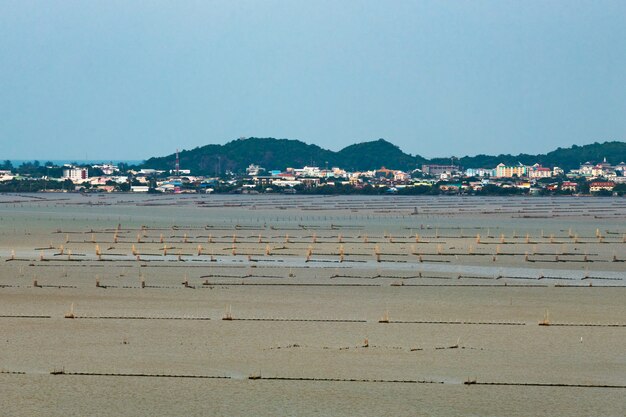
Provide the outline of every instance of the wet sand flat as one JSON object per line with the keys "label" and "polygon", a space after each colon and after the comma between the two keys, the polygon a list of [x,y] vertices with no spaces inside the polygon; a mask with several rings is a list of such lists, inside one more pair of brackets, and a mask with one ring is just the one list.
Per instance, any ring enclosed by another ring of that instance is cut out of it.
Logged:
{"label": "wet sand flat", "polygon": [[0,196],[0,371],[8,415],[118,415],[582,415],[619,416],[626,408],[626,200],[594,198],[484,198],[268,196],[190,196],[27,194]]}

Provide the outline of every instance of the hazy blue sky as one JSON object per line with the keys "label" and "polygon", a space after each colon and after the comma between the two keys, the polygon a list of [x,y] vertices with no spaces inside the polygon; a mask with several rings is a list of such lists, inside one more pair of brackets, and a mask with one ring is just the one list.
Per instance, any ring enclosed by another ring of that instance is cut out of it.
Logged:
{"label": "hazy blue sky", "polygon": [[140,159],[212,143],[223,143],[242,136],[294,138],[335,150],[350,144],[382,137],[400,146],[404,151],[429,157],[486,153],[545,152],[557,147],[626,138],[626,1],[348,1],[272,1],[268,0],[246,1],[58,1],[0,0],[0,159]]}

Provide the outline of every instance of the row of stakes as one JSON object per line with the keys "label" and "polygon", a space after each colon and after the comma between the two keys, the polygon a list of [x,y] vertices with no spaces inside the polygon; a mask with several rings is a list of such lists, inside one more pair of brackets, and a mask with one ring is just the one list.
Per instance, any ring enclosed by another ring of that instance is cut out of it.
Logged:
{"label": "row of stakes", "polygon": [[[578,234],[574,234],[571,230],[568,233],[568,237],[573,240],[573,243],[580,243],[580,238]],[[542,229],[541,238],[548,238],[550,243],[562,243],[556,242],[554,233],[546,236]],[[137,243],[143,243],[143,239],[148,237],[147,231],[137,234]],[[600,243],[604,242],[604,237],[599,229],[596,229],[595,236]],[[394,237],[385,232],[383,238],[394,244]],[[119,243],[119,236],[117,230],[113,237],[113,243]],[[481,235],[477,233],[476,238],[476,244],[483,243]],[[340,244],[344,242],[344,238],[342,234],[338,234],[337,240]],[[525,243],[530,244],[531,240],[530,234],[525,234]],[[183,243],[189,243],[189,236],[185,233],[182,240]],[[414,239],[416,243],[420,243],[421,239],[420,234],[415,234]],[[500,243],[506,243],[506,238],[504,234],[500,234]],[[312,243],[318,243],[318,238],[315,232],[312,237]],[[238,238],[237,234],[233,234],[232,239],[232,243],[238,243]],[[363,243],[368,243],[369,239],[367,234],[362,236]],[[160,234],[159,243],[165,243],[165,238],[163,234]],[[290,235],[286,234],[284,240],[285,243],[290,243]],[[208,235],[207,243],[214,243],[212,235]],[[261,233],[258,236],[258,243],[263,243],[263,237]],[[66,234],[65,243],[70,243],[69,234]],[[626,234],[622,235],[622,243],[626,243]],[[514,231],[511,238],[516,239],[519,237]],[[96,242],[95,236],[92,232],[92,243]],[[438,231],[435,235],[436,239],[440,238]],[[493,238],[488,231],[487,238]],[[463,238],[462,233],[460,238]]]}
{"label": "row of stakes", "polygon": [[[230,304],[225,311],[224,315],[222,316],[222,320],[227,321],[231,321],[235,320],[232,313],[232,308]],[[550,326],[551,324],[549,317],[549,312],[546,308],[544,315],[544,318],[538,322],[538,326]],[[378,323],[387,324],[392,323],[388,310],[386,310],[378,321]],[[64,318],[73,319],[77,317],[74,307],[74,303],[71,303],[70,310],[64,313]],[[363,347],[367,347],[368,343],[368,339],[366,337],[365,342]],[[457,348],[459,344],[458,340],[456,346]]]}
{"label": "row of stakes", "polygon": [[[95,286],[98,288],[107,288],[107,286],[102,284],[100,280],[99,276],[96,276]],[[188,279],[186,276],[182,284],[186,288],[196,288],[190,284]],[[145,289],[146,285],[144,276],[140,274],[140,287]],[[400,282],[393,282],[390,286],[405,286],[404,281]],[[41,287],[41,286],[36,278],[33,281],[33,287],[37,288]],[[297,275],[290,271],[288,275],[289,278],[293,278]],[[207,279],[201,284],[205,286],[211,285]],[[589,272],[581,279],[585,280],[590,278]],[[542,274],[540,274],[537,279],[540,280],[547,278]],[[493,277],[496,279],[501,279],[505,277],[502,275],[498,275]],[[464,277],[460,274],[455,278],[460,279]],[[419,272],[417,277],[422,278],[422,274],[423,273]],[[590,281],[589,286],[593,286]]]}
{"label": "row of stakes", "polygon": [[[72,253],[71,249],[65,249],[64,245],[60,245],[58,255],[67,256],[67,260],[72,260]],[[344,262],[346,254],[343,243],[338,250],[339,261]],[[308,263],[312,259],[314,247],[310,245],[307,249],[305,258]],[[498,255],[507,254],[502,252],[500,245],[497,245],[491,259],[495,262]],[[376,258],[377,262],[381,262],[381,255],[383,255],[378,244],[374,249],[374,255]],[[411,246],[411,254],[418,257],[419,262],[423,262],[422,254],[418,253],[415,246]],[[134,244],[131,246],[131,253],[138,261],[142,260]],[[95,254],[98,260],[102,260],[102,251],[99,245],[95,245]],[[528,262],[531,255],[536,255],[538,249],[534,248],[532,252],[525,252],[524,256],[524,260]],[[445,254],[443,245],[439,244],[436,247],[436,255],[440,256]],[[264,254],[271,257],[272,249],[270,245],[266,244]],[[202,245],[197,245],[197,256],[206,255],[203,251]],[[477,255],[472,245],[469,245],[467,255]],[[167,256],[169,249],[165,243],[162,249],[162,256]],[[231,256],[237,256],[237,248],[234,243],[231,248]],[[9,260],[16,260],[15,250],[12,250]],[[180,261],[183,257],[182,250],[179,250],[177,256]],[[583,258],[585,262],[589,261],[588,254],[584,253]],[[44,254],[40,253],[39,259],[41,262],[45,260]],[[612,259],[615,262],[619,261],[614,251]],[[555,252],[555,261],[560,261],[559,254]],[[562,255],[566,254],[566,248],[562,248]],[[490,254],[480,253],[480,255],[488,256]],[[211,260],[214,261],[215,257],[211,254]]]}

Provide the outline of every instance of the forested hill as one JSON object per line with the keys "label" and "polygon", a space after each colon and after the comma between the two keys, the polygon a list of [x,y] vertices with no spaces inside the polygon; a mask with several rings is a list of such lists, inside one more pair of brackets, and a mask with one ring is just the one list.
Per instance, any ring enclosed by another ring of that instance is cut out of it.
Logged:
{"label": "forested hill", "polygon": [[[251,164],[259,165],[267,170],[283,170],[288,167],[296,168],[305,166],[332,167],[336,166],[351,171],[376,169],[384,167],[409,171],[421,167],[422,163],[450,164],[450,157],[427,160],[419,155],[412,155],[405,153],[398,147],[383,139],[351,145],[337,152],[325,149],[318,146],[290,139],[258,138],[237,139],[222,145],[208,145],[180,152],[180,165],[182,169],[191,169],[194,174],[215,175],[219,171],[223,173],[227,170],[235,172],[242,172]],[[528,154],[510,155],[485,155],[467,156],[453,160],[465,168],[494,168],[498,163],[513,164],[521,163],[528,165],[539,163],[548,167],[558,166],[566,170],[572,169],[587,161],[599,162],[605,158],[614,165],[626,160],[626,142],[613,141],[566,148],[559,148],[546,154],[532,155]],[[167,156],[150,158],[141,167],[168,170],[175,168],[175,153]]]}
{"label": "forested hill", "polygon": [[[222,172],[226,171],[241,172],[251,164],[256,164],[268,170],[283,170],[288,167],[299,168],[304,166],[333,167],[337,166],[350,171],[376,169],[384,166],[392,169],[411,170],[420,167],[426,160],[419,156],[414,156],[404,153],[396,146],[382,139],[351,145],[337,152],[324,149],[316,145],[307,144],[298,140],[266,138],[237,139],[223,145],[209,145],[179,152],[180,164],[181,169],[191,169],[193,173],[214,175],[218,169]],[[142,167],[158,169],[173,169],[175,165],[175,153],[164,157],[149,158]]]}
{"label": "forested hill", "polygon": [[[593,162],[601,162],[605,157],[609,163],[615,165],[621,162],[626,162],[626,142],[613,141],[611,142],[597,143],[581,146],[573,145],[569,148],[559,148],[546,154],[540,154],[536,155],[524,154],[512,155],[508,154],[494,155],[486,155],[466,156],[459,159],[459,164],[465,168],[492,168],[501,163],[512,165],[519,163],[530,165],[537,163],[547,167],[552,167],[557,166],[567,171],[573,169],[578,168],[580,164],[588,161]],[[435,158],[430,161],[433,163],[450,163],[450,158]]]}

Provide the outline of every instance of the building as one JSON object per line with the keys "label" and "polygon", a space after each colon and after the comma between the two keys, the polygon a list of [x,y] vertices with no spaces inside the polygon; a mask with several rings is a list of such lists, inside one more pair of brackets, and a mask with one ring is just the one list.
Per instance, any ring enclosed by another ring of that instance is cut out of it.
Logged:
{"label": "building", "polygon": [[264,172],[265,170],[265,169],[259,166],[254,164],[250,164],[246,170],[247,175],[250,176],[259,176],[263,170]]}
{"label": "building", "polygon": [[612,191],[615,185],[616,184],[612,182],[596,181],[597,182],[592,182],[590,185],[590,192],[608,191]]}
{"label": "building", "polygon": [[460,190],[462,186],[462,184],[458,183],[448,183],[444,184],[440,184],[439,189],[442,191],[452,192],[456,192]]}
{"label": "building", "polygon": [[459,172],[460,167],[456,165],[449,165],[427,164],[422,164],[422,172],[429,175],[438,176],[445,173],[449,174],[453,174]]}
{"label": "building", "polygon": [[88,172],[88,168],[72,167],[67,167],[63,169],[63,179],[69,179],[72,181],[81,181],[89,179]]}
{"label": "building", "polygon": [[606,160],[604,157],[604,161],[595,165],[592,169],[591,172],[592,176],[597,177],[603,176],[607,176],[613,173],[614,171],[613,167]]}
{"label": "building", "polygon": [[268,176],[261,175],[257,175],[253,177],[254,184],[260,186],[270,186],[275,178],[275,176],[267,175]]}
{"label": "building", "polygon": [[404,182],[410,179],[410,176],[406,173],[402,171],[395,171],[394,174],[394,181],[403,182]]}
{"label": "building", "polygon": [[136,174],[147,175],[154,175],[159,173],[163,173],[165,171],[158,171],[154,169],[141,169],[137,172],[133,172]]}
{"label": "building", "polygon": [[338,167],[332,167],[331,171],[328,173],[327,177],[344,178],[348,178],[348,174],[345,170]]}
{"label": "building", "polygon": [[529,178],[533,179],[550,178],[552,175],[552,169],[543,167],[539,164],[535,164],[527,170],[528,176]]}
{"label": "building", "polygon": [[581,164],[579,168],[579,171],[580,175],[585,176],[592,176],[592,170],[594,166],[591,162],[586,162],[582,164]]}
{"label": "building", "polygon": [[180,168],[177,170],[169,170],[169,174],[172,175],[180,176],[181,175],[188,175],[192,172],[191,171],[190,169],[180,169]]}
{"label": "building", "polygon": [[501,163],[496,166],[495,173],[495,177],[500,178],[525,177],[527,174],[527,167],[521,164],[514,166],[507,166]]}
{"label": "building", "polygon": [[[320,169],[319,167],[309,166],[305,166],[301,169],[292,169],[293,174],[298,177],[312,177],[323,178],[325,175]],[[289,169],[287,169],[287,172],[289,172]]]}
{"label": "building", "polygon": [[301,183],[307,186],[308,187],[315,187],[319,185],[320,183],[320,178],[312,177],[300,177],[299,179]]}
{"label": "building", "polygon": [[111,175],[119,171],[119,169],[116,165],[110,164],[102,164],[100,165],[93,165],[92,168],[96,169],[100,169],[104,175]]}
{"label": "building", "polygon": [[13,179],[15,177],[10,170],[0,170],[0,182],[4,181],[8,181]]}
{"label": "building", "polygon": [[580,165],[579,171],[581,175],[589,177],[598,177],[607,176],[613,173],[614,169],[611,164],[606,161],[606,158],[604,158],[603,162],[594,165],[590,161]]}
{"label": "building", "polygon": [[492,170],[491,169],[479,168],[469,168],[465,170],[465,176],[468,177],[483,177],[490,176],[492,172]]}
{"label": "building", "polygon": [[569,191],[576,192],[578,187],[578,184],[575,182],[568,181],[564,181],[561,185],[561,190],[564,191]]}

